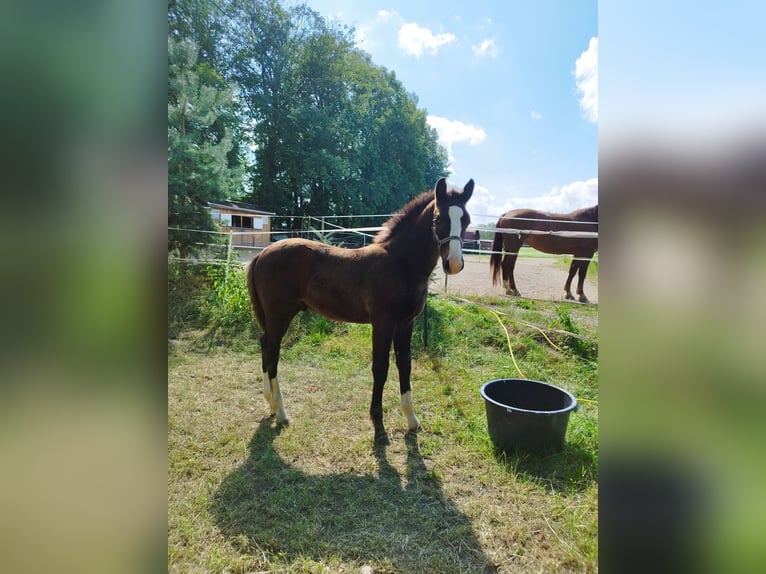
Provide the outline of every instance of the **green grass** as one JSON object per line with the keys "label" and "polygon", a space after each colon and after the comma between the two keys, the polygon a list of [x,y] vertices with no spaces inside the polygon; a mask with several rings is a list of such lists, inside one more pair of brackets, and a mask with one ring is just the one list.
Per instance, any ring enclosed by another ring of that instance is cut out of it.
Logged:
{"label": "green grass", "polygon": [[[307,312],[294,320],[280,360],[280,378],[291,424],[276,427],[262,398],[259,347],[248,329],[223,344],[202,331],[183,330],[169,343],[168,436],[168,566],[170,572],[359,572],[366,566],[377,572],[590,572],[597,570],[597,485],[598,465],[597,310],[591,307],[493,298],[472,299],[470,303],[433,295],[429,299],[428,348],[424,346],[423,316],[418,318],[413,339],[413,390],[416,411],[424,428],[416,433],[408,432],[399,407],[398,377],[392,360],[384,397],[384,421],[393,443],[387,448],[374,448],[369,418],[371,326],[329,322]],[[484,405],[477,389],[487,380],[517,376],[504,332],[490,308],[499,314],[509,334],[516,363],[526,376],[564,387],[580,399],[580,411],[571,414],[564,451],[546,456],[497,454],[487,435]]]}

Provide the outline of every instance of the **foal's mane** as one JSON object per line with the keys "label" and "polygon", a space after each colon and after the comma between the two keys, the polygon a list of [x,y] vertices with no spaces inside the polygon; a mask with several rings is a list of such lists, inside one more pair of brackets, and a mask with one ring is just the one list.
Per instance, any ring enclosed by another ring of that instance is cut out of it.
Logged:
{"label": "foal's mane", "polygon": [[375,236],[373,243],[378,244],[384,243],[394,237],[401,228],[405,227],[419,216],[433,198],[433,191],[427,191],[416,197],[388,219],[383,225],[383,229]]}

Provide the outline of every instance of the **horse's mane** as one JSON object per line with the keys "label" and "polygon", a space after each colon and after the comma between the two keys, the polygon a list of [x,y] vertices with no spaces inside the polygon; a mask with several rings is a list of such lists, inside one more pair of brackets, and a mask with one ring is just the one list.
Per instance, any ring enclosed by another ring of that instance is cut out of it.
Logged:
{"label": "horse's mane", "polygon": [[382,243],[392,238],[396,233],[400,229],[419,216],[433,198],[433,191],[427,191],[419,195],[413,199],[402,208],[383,223],[383,229],[373,238],[373,243],[378,244]]}

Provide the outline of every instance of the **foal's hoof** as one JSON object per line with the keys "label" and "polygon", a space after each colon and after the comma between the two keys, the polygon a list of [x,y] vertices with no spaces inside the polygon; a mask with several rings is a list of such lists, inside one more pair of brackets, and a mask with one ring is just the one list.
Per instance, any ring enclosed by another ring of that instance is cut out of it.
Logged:
{"label": "foal's hoof", "polygon": [[583,303],[588,304],[589,302],[588,298],[584,295],[581,295],[579,298],[579,302]]}
{"label": "foal's hoof", "polygon": [[417,420],[413,423],[408,424],[408,431],[415,432],[422,430],[422,426],[419,420]]}
{"label": "foal's hoof", "polygon": [[378,445],[387,446],[391,444],[388,434],[384,432],[384,433],[378,435],[377,433],[375,436],[375,444]]}

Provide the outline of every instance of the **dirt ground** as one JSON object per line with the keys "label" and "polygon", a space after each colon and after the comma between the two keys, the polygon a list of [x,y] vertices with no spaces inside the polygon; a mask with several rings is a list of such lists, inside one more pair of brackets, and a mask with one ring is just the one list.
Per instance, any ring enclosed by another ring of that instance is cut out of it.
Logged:
{"label": "dirt ground", "polygon": [[[564,286],[568,270],[557,264],[556,259],[546,258],[531,258],[519,257],[517,261],[514,273],[516,285],[523,298],[558,301],[564,299]],[[447,283],[446,292],[450,294],[461,295],[505,295],[501,284],[492,286],[488,256],[466,255],[464,268],[459,274],[449,276]],[[591,304],[598,304],[598,285],[589,272],[583,289]],[[430,291],[435,292],[445,292],[444,274],[439,263],[435,270],[436,281],[431,284]],[[572,293],[576,293],[577,276],[572,281]]]}

